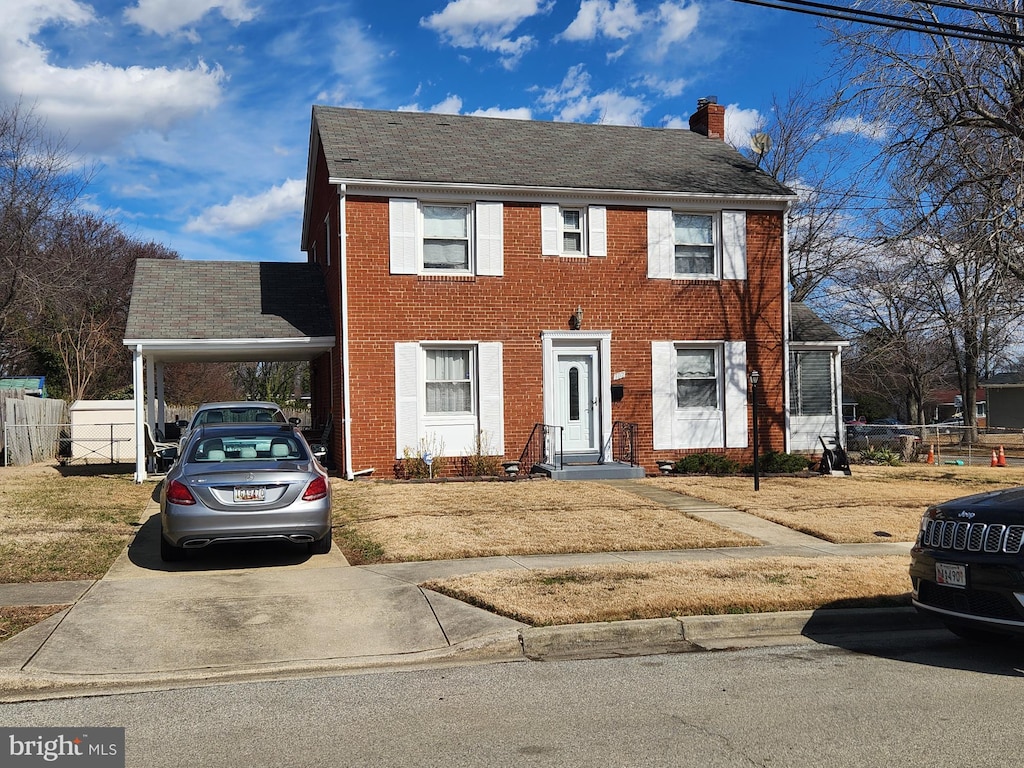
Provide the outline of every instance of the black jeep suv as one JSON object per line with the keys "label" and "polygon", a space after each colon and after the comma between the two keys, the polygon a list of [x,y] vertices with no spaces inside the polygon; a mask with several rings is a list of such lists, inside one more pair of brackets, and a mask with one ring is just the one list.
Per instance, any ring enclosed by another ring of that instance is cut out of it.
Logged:
{"label": "black jeep suv", "polygon": [[954,633],[970,639],[988,639],[1002,635],[1024,637],[1024,510],[1024,486],[964,497],[929,507],[924,514],[917,540],[913,548],[910,572],[915,607],[942,620]]}

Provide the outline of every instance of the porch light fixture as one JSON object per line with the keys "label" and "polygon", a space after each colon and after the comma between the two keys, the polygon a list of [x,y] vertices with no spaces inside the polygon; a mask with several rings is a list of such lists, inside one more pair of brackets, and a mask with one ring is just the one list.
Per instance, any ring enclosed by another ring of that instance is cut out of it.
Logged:
{"label": "porch light fixture", "polygon": [[759,467],[759,453],[758,406],[757,387],[760,377],[759,372],[755,369],[750,372],[749,379],[751,386],[752,413],[753,419],[753,458],[754,490],[759,492],[759,482],[760,478]]}
{"label": "porch light fixture", "polygon": [[581,328],[583,319],[583,309],[578,305],[574,313],[570,316],[569,323],[570,330],[578,330]]}

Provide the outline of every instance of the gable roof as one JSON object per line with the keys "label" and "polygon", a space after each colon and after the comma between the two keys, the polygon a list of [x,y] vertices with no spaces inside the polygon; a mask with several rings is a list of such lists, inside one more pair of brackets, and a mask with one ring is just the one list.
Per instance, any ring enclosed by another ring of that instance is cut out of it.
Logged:
{"label": "gable roof", "polygon": [[542,188],[790,197],[794,194],[727,144],[687,130],[560,122],[549,122],[431,113],[382,111],[313,106],[313,131],[322,145],[331,179],[486,185]]}
{"label": "gable roof", "polygon": [[125,345],[143,344],[162,360],[208,359],[237,360],[308,359],[333,346],[334,330],[322,274],[316,265],[303,263],[206,261],[142,259],[137,262],[125,335]]}
{"label": "gable roof", "polygon": [[796,342],[809,342],[839,344],[846,344],[847,340],[840,335],[828,324],[822,320],[805,304],[801,302],[792,302],[790,309],[790,340]]}

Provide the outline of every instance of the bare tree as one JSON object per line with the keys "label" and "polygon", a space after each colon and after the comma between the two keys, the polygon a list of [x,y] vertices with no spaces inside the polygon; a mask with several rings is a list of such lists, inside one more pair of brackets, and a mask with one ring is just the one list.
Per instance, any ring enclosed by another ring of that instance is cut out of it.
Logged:
{"label": "bare tree", "polygon": [[62,225],[89,180],[89,174],[76,163],[63,138],[50,133],[41,118],[19,101],[9,106],[0,106],[0,374],[7,373],[26,350],[14,332],[27,303],[66,269],[68,265],[56,264],[46,257],[49,247],[60,238]]}
{"label": "bare tree", "polygon": [[863,247],[860,210],[865,198],[860,181],[863,161],[854,152],[855,142],[841,132],[836,111],[839,105],[835,100],[817,95],[808,85],[802,85],[789,92],[784,101],[773,95],[771,106],[758,129],[769,138],[770,144],[763,153],[751,147],[745,153],[776,179],[791,188],[799,197],[789,211],[789,250],[791,299],[821,303],[825,296],[823,289]]}

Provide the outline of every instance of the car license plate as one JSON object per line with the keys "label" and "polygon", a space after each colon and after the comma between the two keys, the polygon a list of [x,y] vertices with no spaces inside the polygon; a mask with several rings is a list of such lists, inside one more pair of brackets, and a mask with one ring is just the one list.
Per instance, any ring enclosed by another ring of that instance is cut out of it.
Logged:
{"label": "car license plate", "polygon": [[244,487],[234,487],[234,502],[244,502],[265,501],[265,487],[253,487],[248,486]]}
{"label": "car license plate", "polygon": [[961,564],[956,564],[942,563],[936,562],[936,579],[937,583],[942,585],[961,588],[966,588],[967,584],[966,575],[966,566]]}

